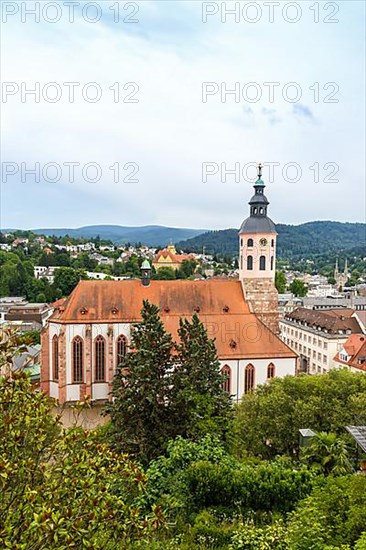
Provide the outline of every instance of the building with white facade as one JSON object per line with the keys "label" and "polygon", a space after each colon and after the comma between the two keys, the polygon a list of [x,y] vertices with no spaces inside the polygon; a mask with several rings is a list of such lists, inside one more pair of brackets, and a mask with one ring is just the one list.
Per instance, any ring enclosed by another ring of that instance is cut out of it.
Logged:
{"label": "building with white facade", "polygon": [[55,271],[61,266],[35,266],[34,269],[34,278],[39,279],[43,278],[47,279],[51,285],[54,281]]}
{"label": "building with white facade", "polygon": [[280,320],[281,339],[299,355],[299,371],[314,374],[326,373],[337,365],[334,358],[350,335],[362,332],[360,325],[352,309],[338,309],[322,311],[316,311],[304,308],[297,308]]}
{"label": "building with white facade", "polygon": [[196,313],[207,329],[209,337],[214,338],[222,371],[227,375],[225,388],[238,402],[243,394],[272,378],[296,373],[297,354],[278,337],[277,293],[274,286],[276,233],[273,222],[267,218],[267,200],[263,193],[264,185],[259,173],[254,195],[250,202],[250,216],[243,223],[239,233],[241,261],[239,280],[216,279],[204,280],[179,280],[167,281],[150,279],[151,267],[146,259],[142,266],[142,278],[117,281],[104,280],[80,282],[68,298],[58,303],[54,313],[42,335],[41,388],[61,403],[71,403],[88,397],[96,409],[109,398],[114,374],[130,347],[132,324],[140,322],[143,299],[157,305],[166,329],[177,341],[180,318],[190,318]]}

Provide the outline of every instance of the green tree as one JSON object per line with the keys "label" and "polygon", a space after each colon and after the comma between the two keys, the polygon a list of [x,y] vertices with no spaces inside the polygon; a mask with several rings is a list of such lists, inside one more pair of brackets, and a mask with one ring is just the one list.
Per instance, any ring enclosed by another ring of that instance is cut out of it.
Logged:
{"label": "green tree", "polygon": [[132,338],[132,352],[128,354],[123,365],[116,374],[113,385],[114,402],[105,409],[111,414],[114,444],[138,457],[145,463],[165,452],[169,440],[179,435],[190,438],[199,438],[205,434],[214,434],[224,440],[229,431],[232,418],[232,405],[230,397],[222,388],[223,378],[220,372],[214,341],[209,340],[206,331],[196,314],[191,321],[181,319],[179,329],[180,343],[174,344],[171,335],[166,332],[159,316],[158,308],[146,301],[141,312],[142,321],[134,327]]}
{"label": "green tree", "polygon": [[337,435],[332,433],[319,432],[312,437],[310,445],[302,450],[301,457],[303,461],[321,473],[327,475],[331,474],[340,475],[344,475],[353,471],[350,456],[350,451],[347,443]]}
{"label": "green tree", "polygon": [[176,277],[175,271],[170,267],[166,266],[163,266],[157,270],[155,276],[154,274],[154,278],[157,280],[174,280]]}
{"label": "green tree", "polygon": [[287,284],[285,273],[282,271],[276,271],[275,276],[275,284],[277,291],[281,294],[285,293]]}
{"label": "green tree", "polygon": [[304,282],[298,279],[294,279],[290,285],[289,288],[292,293],[297,297],[302,297],[306,296],[307,292],[307,287]]}
{"label": "green tree", "polygon": [[361,373],[352,373],[345,370],[333,370],[321,376],[307,376],[276,378],[269,383],[262,386],[258,386],[254,392],[245,395],[237,409],[234,424],[234,445],[238,455],[252,454],[266,458],[270,458],[280,454],[297,455],[299,450],[299,428],[309,428],[315,431],[333,432],[339,436],[345,435],[344,425],[366,423],[366,377]]}
{"label": "green tree", "polygon": [[357,475],[335,477],[329,476],[325,485],[314,489],[312,494],[300,502],[296,510],[292,515],[289,523],[287,538],[290,550],[319,550],[344,548],[342,545],[349,545],[353,548],[355,543],[365,531],[366,521],[366,477]]}
{"label": "green tree", "polygon": [[171,380],[171,374],[174,364],[174,359],[172,355],[173,343],[171,335],[166,332],[163,324],[159,317],[159,309],[145,300],[141,311],[142,321],[133,327],[131,346],[133,351],[127,354],[123,367],[119,368],[114,379],[112,393],[115,401],[105,409],[111,416],[114,443],[117,447],[137,456],[145,463],[164,452],[168,441],[174,432],[174,425],[170,412]]}
{"label": "green tree", "polygon": [[181,266],[177,271],[177,276],[176,274],[177,279],[186,279],[192,276],[194,273],[196,269],[197,263],[194,259],[190,260],[184,260],[181,265]]}
{"label": "green tree", "polygon": [[[98,549],[131,548],[132,541],[148,537],[149,532],[164,522],[160,508],[147,508],[145,490],[146,480],[142,471],[125,455],[117,455],[106,445],[98,441],[94,434],[75,427],[65,430],[52,414],[53,401],[42,393],[34,391],[27,376],[23,373],[13,373],[0,377],[0,547],[15,549],[56,550],[69,548]],[[9,366],[13,354],[22,351],[22,342],[15,334],[8,334],[0,343],[0,367]]]}
{"label": "green tree", "polygon": [[205,328],[195,313],[191,321],[185,319],[180,321],[178,333],[180,342],[177,346],[177,365],[172,378],[172,408],[179,434],[185,437],[201,437],[206,434],[214,434],[218,437],[225,438],[231,428],[232,412],[232,402],[230,396],[223,388],[223,376],[220,371],[220,366],[214,341],[209,339]]}
{"label": "green tree", "polygon": [[86,272],[68,267],[61,267],[55,271],[54,281],[51,287],[55,290],[57,289],[61,292],[61,296],[66,296],[70,294],[74,289],[80,280],[87,279]]}

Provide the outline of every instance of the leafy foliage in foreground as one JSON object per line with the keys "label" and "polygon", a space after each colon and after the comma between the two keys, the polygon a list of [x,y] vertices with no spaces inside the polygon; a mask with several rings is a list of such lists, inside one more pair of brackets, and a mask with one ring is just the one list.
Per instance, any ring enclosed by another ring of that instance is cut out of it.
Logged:
{"label": "leafy foliage in foreground", "polygon": [[311,492],[315,477],[305,466],[295,467],[289,459],[279,459],[270,463],[250,464],[241,463],[232,456],[228,454],[218,440],[210,436],[206,436],[198,443],[179,438],[168,446],[168,455],[151,462],[147,471],[149,495],[158,499],[167,497],[187,518],[191,513],[196,514],[207,508],[219,509],[229,516],[251,512],[271,513],[276,512],[285,513],[293,509],[299,500]]}
{"label": "leafy foliage in foreground", "polygon": [[[257,550],[366,550],[366,477],[358,474],[344,475],[344,445],[338,434],[320,434],[301,457],[309,466],[298,461],[291,447],[283,447],[290,456],[277,456],[267,463],[254,453],[269,441],[267,432],[258,430],[256,443],[252,434],[248,441],[253,447],[245,447],[241,431],[237,432],[236,450],[244,459],[230,454],[220,438],[210,435],[199,437],[202,426],[212,429],[209,416],[211,408],[193,406],[188,430],[199,428],[192,439],[180,437],[166,442],[167,453],[150,461],[144,471],[123,452],[117,454],[108,444],[111,432],[108,426],[90,433],[76,427],[65,430],[51,412],[52,402],[42,394],[34,392],[25,374],[13,374],[0,379],[0,547],[18,550],[65,550],[69,548],[115,550],[202,550],[206,549]],[[349,408],[352,415],[364,413],[365,378],[342,371],[331,375],[274,381],[243,399],[252,405],[265,396],[269,413],[277,408],[280,422],[271,424],[271,436],[278,446],[286,441],[286,434],[281,432],[283,421],[290,437],[302,412],[315,422],[310,426],[317,431],[323,425],[329,425],[340,434]],[[204,378],[199,379],[200,358],[204,357],[194,342],[204,342],[205,338],[197,322],[180,325],[189,336],[184,345],[189,351],[181,385],[189,388],[191,374],[204,389]],[[0,368],[7,373],[14,352],[21,352],[24,343],[9,333],[5,341],[0,341]],[[323,410],[312,411],[305,406],[309,400],[314,404],[323,397]],[[201,426],[200,409],[208,416]],[[151,358],[153,346],[143,356]],[[253,414],[252,423],[258,423],[259,416]],[[241,404],[238,419],[243,421]],[[169,337],[163,339],[170,350]]]}
{"label": "leafy foliage in foreground", "polygon": [[44,395],[34,392],[26,375],[22,373],[0,379],[0,544],[1,548],[62,550],[68,548],[128,548],[131,540],[147,537],[149,531],[164,521],[159,507],[150,512],[145,505],[145,474],[125,455],[118,455],[111,451],[107,445],[98,443],[92,434],[77,428],[62,430],[58,419],[51,415],[51,402]]}

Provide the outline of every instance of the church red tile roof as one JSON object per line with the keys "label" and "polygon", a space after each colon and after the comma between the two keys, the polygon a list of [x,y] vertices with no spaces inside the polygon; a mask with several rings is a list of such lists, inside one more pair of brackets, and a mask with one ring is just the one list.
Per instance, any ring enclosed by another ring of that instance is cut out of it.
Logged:
{"label": "church red tile roof", "polygon": [[140,312],[144,298],[159,307],[161,317],[167,330],[176,338],[180,317],[191,318],[195,312],[204,324],[211,338],[215,337],[218,354],[221,359],[258,358],[293,358],[298,356],[273,333],[251,312],[244,298],[241,282],[233,280],[214,280],[194,281],[186,280],[164,281],[152,280],[149,286],[143,286],[140,280],[133,279],[118,281],[80,281],[76,288],[59,309],[55,311],[50,320],[61,324],[86,323],[133,323],[141,320]]}

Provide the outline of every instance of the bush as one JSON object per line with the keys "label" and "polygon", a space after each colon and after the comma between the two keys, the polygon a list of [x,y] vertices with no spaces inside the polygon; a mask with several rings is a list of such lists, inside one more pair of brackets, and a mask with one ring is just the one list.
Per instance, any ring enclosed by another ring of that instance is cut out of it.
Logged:
{"label": "bush", "polygon": [[292,510],[300,499],[309,494],[313,486],[314,478],[313,474],[304,468],[297,469],[285,467],[280,464],[261,464],[257,466],[249,466],[238,463],[234,465],[216,464],[205,461],[201,461],[191,464],[186,470],[181,488],[184,493],[187,507],[196,512],[203,508],[220,506],[226,507],[231,514],[236,512],[245,513],[249,511],[286,513]]}
{"label": "bush", "polygon": [[196,518],[192,530],[192,537],[194,542],[198,544],[214,548],[228,548],[233,532],[233,526],[230,524],[222,522],[218,522],[218,519],[208,511],[202,511]]}
{"label": "bush", "polygon": [[290,550],[290,549],[286,541],[286,528],[281,520],[262,528],[256,527],[252,524],[243,524],[240,529],[235,532],[232,538],[230,549],[235,550]]}
{"label": "bush", "polygon": [[[366,477],[359,475],[352,475],[335,478],[329,477],[324,486],[314,489],[313,493],[301,502],[291,516],[288,528],[288,537],[291,550],[323,550],[329,545],[339,549],[343,545],[348,545],[352,547],[365,531],[366,521]],[[362,540],[359,544],[363,545]]]}
{"label": "bush", "polygon": [[180,512],[182,518],[189,518],[208,508],[220,510],[230,518],[251,511],[263,513],[286,513],[294,508],[299,500],[311,492],[316,476],[305,467],[296,468],[289,460],[279,459],[271,463],[249,464],[242,464],[233,457],[227,454],[221,444],[208,435],[199,442],[186,441],[179,437],[168,445],[168,457],[161,457],[151,463],[147,471],[148,481],[148,491],[152,502],[159,503],[163,498],[167,497],[176,514]]}

